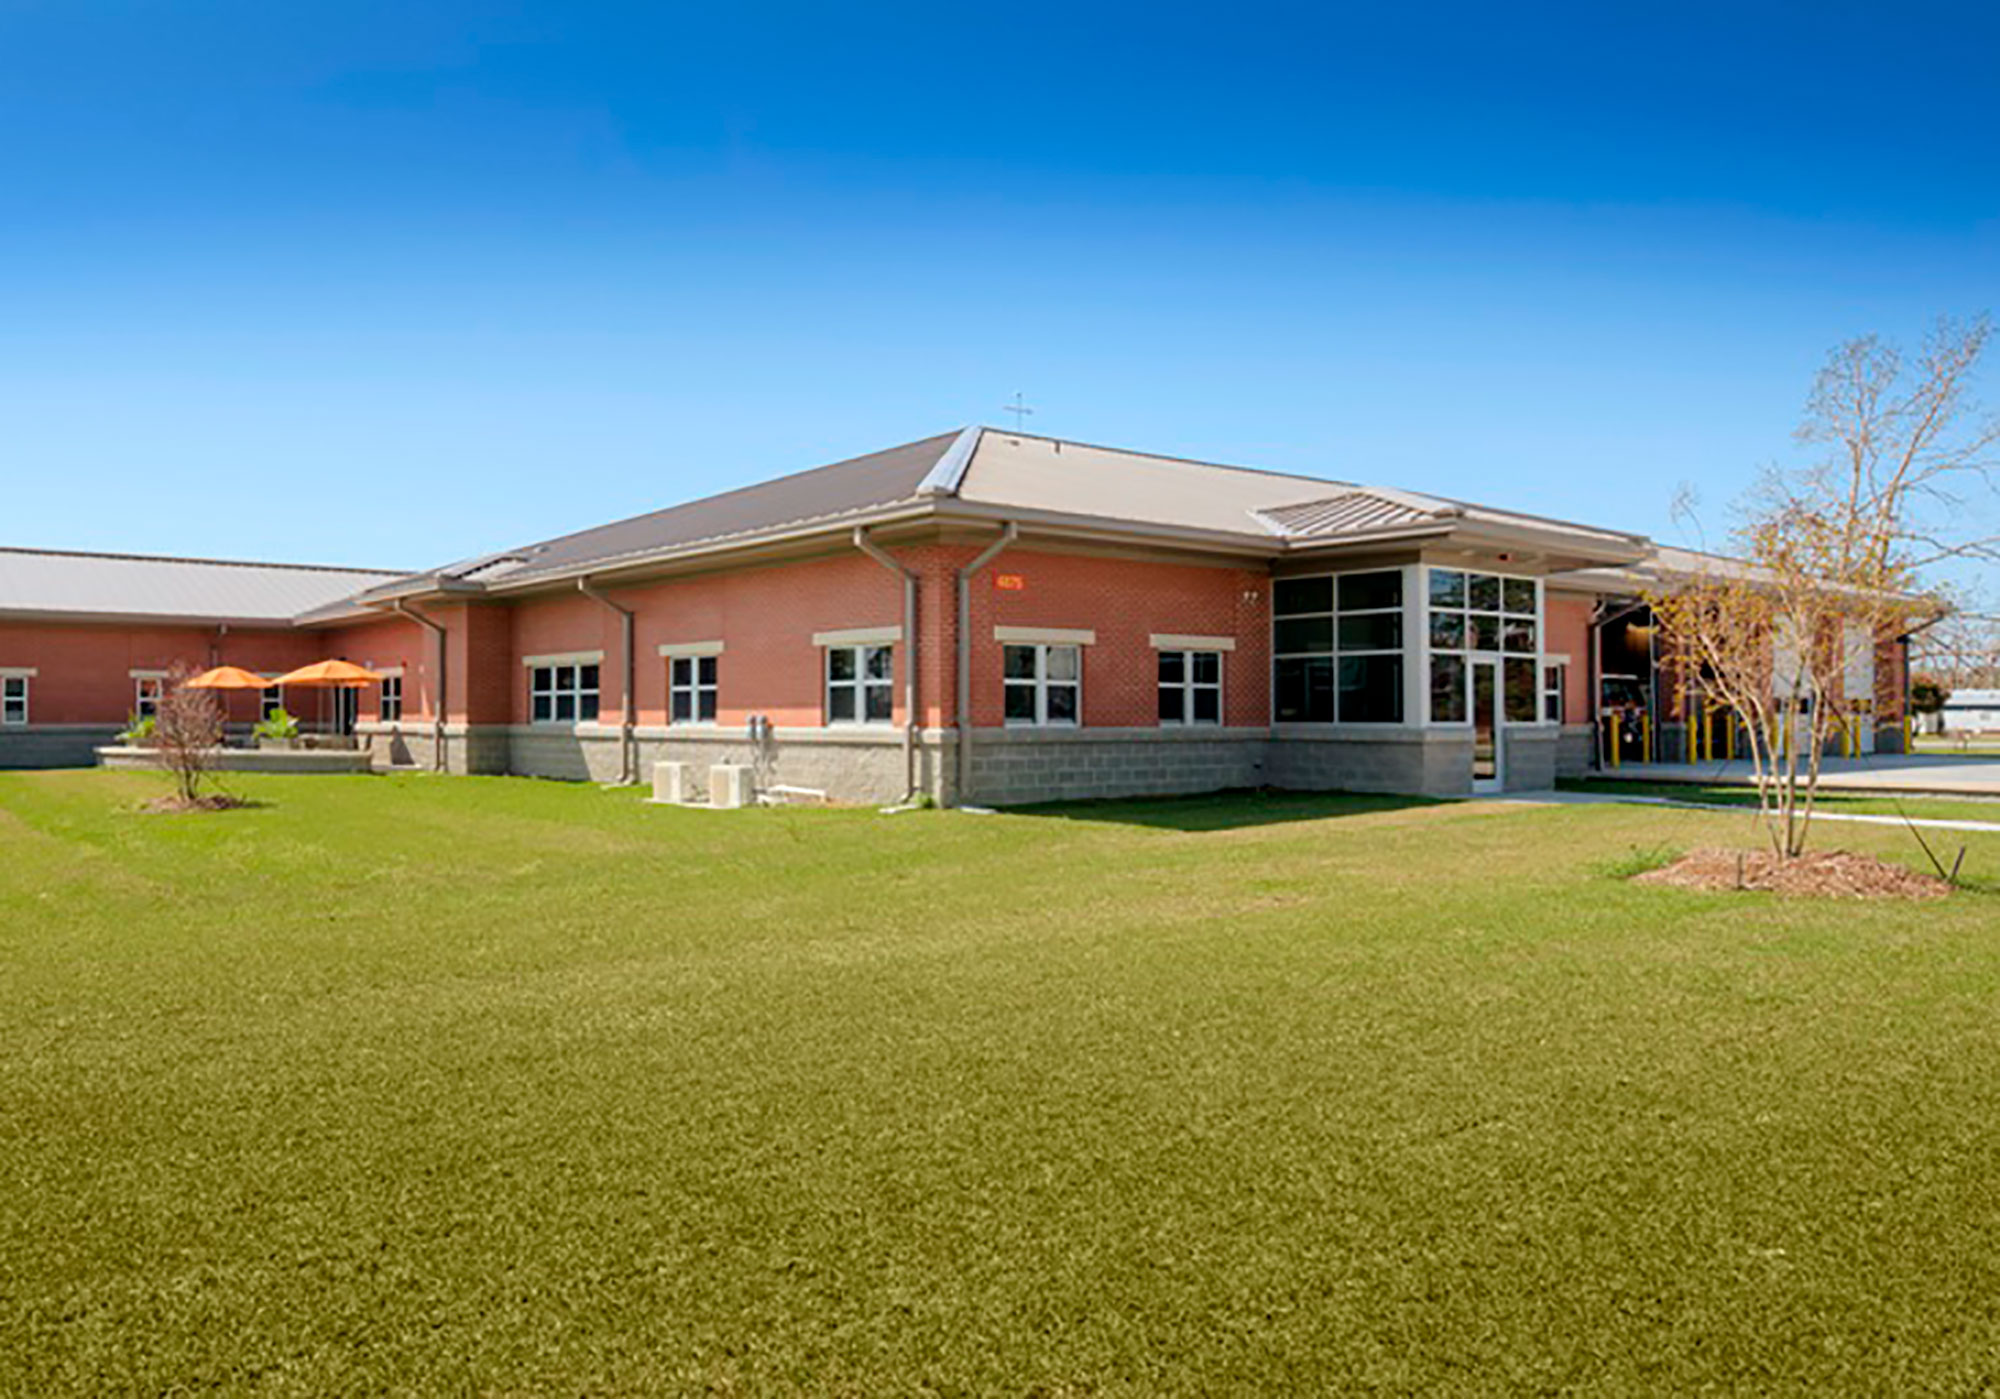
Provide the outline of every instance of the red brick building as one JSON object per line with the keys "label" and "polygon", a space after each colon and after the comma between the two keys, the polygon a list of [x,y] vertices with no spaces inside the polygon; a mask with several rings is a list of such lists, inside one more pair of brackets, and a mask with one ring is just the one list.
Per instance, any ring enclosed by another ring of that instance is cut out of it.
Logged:
{"label": "red brick building", "polygon": [[[1263,785],[1434,793],[1541,787],[1604,758],[1606,698],[1643,700],[1649,753],[1674,757],[1684,703],[1655,671],[1640,600],[1656,550],[1643,537],[1395,490],[1181,460],[975,427],[556,539],[409,575],[0,551],[0,765],[81,761],[141,702],[140,680],[173,666],[228,662],[270,674],[328,655],[354,660],[390,677],[350,701],[304,700],[305,718],[356,736],[384,764],[602,780],[642,780],[660,760],[753,765],[761,779],[873,802],[922,791],[940,800],[991,803]],[[1871,737],[1899,735],[1901,679],[1893,646],[1872,677]]]}

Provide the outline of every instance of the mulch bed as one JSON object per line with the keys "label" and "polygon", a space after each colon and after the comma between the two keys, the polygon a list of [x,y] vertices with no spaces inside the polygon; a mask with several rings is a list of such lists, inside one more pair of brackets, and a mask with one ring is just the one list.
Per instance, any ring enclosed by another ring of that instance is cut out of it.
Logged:
{"label": "mulch bed", "polygon": [[1812,852],[1784,862],[1770,852],[1706,848],[1692,851],[1667,866],[1633,876],[1636,882],[1713,891],[1752,890],[1807,897],[1931,899],[1949,895],[1952,886],[1936,876],[1870,857],[1842,851]]}
{"label": "mulch bed", "polygon": [[251,807],[256,804],[247,799],[224,794],[209,794],[196,798],[193,802],[185,801],[177,795],[161,797],[145,803],[141,809],[147,813],[162,814],[177,814],[231,810]]}

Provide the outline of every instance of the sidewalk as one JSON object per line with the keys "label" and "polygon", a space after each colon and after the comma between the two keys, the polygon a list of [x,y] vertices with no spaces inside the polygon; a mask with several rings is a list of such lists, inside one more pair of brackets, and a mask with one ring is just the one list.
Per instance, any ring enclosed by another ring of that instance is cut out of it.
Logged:
{"label": "sidewalk", "polygon": [[[1551,790],[1544,792],[1498,794],[1476,799],[1537,805],[1606,804],[1653,805],[1668,808],[1755,816],[1756,807],[1684,800],[1660,796]],[[1917,817],[1907,818],[1890,814],[1835,812],[1816,807],[1812,818],[1815,822],[1829,821],[1980,833],[2000,834],[2000,807],[1996,807],[1996,819],[1990,821]]]}
{"label": "sidewalk", "polygon": [[[1953,755],[1882,755],[1853,758],[1827,758],[1822,761],[1821,789],[1846,793],[1877,792],[1904,795],[1919,794],[2000,798],[2000,757]],[[1754,772],[1747,760],[1694,763],[1628,763],[1591,772],[1592,779],[1706,785],[1754,785]]]}

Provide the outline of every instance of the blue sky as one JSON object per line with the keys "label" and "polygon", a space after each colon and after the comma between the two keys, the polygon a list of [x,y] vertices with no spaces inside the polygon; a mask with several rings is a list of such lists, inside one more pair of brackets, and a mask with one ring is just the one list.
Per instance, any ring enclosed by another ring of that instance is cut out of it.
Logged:
{"label": "blue sky", "polygon": [[1985,5],[1114,6],[116,3],[0,0],[0,543],[418,566],[543,536],[1002,414],[1016,390],[1038,408],[1030,428],[1071,438],[1431,490],[1678,537],[1667,513],[1677,482],[1693,482],[1716,521],[1759,464],[1783,456],[1814,367],[1833,342],[1868,330],[1913,338],[1934,315],[2000,308],[2000,118],[1991,75],[2000,11]]}

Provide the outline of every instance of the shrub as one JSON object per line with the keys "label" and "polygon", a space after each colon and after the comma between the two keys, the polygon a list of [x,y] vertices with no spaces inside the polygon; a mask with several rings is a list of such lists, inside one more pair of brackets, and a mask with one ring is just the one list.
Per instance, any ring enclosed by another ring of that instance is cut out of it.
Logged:
{"label": "shrub", "polygon": [[146,747],[153,746],[156,740],[157,720],[152,716],[141,716],[135,713],[130,718],[126,729],[117,735],[117,739],[120,744],[133,747]]}
{"label": "shrub", "polygon": [[283,740],[297,739],[300,731],[298,721],[283,708],[278,708],[268,717],[255,725],[253,729],[254,736],[260,739]]}

